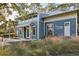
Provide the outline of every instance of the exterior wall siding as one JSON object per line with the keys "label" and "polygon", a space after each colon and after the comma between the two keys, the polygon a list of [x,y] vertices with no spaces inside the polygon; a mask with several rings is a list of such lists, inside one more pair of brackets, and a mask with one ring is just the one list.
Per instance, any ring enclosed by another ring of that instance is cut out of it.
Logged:
{"label": "exterior wall siding", "polygon": [[36,29],[36,34],[34,35],[32,35],[32,39],[37,39],[37,21],[33,21],[32,24]]}
{"label": "exterior wall siding", "polygon": [[39,24],[40,29],[39,27],[39,38],[43,38],[44,36],[44,24],[45,23],[41,22]]}
{"label": "exterior wall siding", "polygon": [[77,18],[77,13],[75,12],[71,13],[63,14],[62,15],[52,16],[48,18],[46,18],[45,17],[44,22],[48,22],[57,21],[64,20],[72,18]]}
{"label": "exterior wall siding", "polygon": [[23,34],[24,34],[22,28],[19,28],[18,30],[18,34],[19,38],[23,38],[24,37]]}
{"label": "exterior wall siding", "polygon": [[43,21],[42,16],[45,16],[47,14],[41,14],[43,13],[39,14],[39,39],[43,38],[44,36],[44,19]]}
{"label": "exterior wall siding", "polygon": [[[24,38],[24,32],[23,27],[24,27],[28,26],[25,24],[31,23],[33,27],[34,26],[36,29],[36,34],[34,35],[33,36],[31,32],[30,36],[31,34],[30,38],[35,39],[37,39],[37,31],[38,33],[37,28],[38,30],[37,25],[37,18],[34,18],[32,19],[27,20],[23,21],[22,22],[21,24],[21,20],[17,26],[21,25],[25,25],[27,26],[17,27],[18,28],[17,31],[18,32],[17,36],[20,38]],[[21,32],[21,33],[20,34],[20,32]]]}
{"label": "exterior wall siding", "polygon": [[[43,16],[45,15],[46,17],[46,14],[42,14],[43,13],[38,14],[36,18],[32,19],[30,19],[24,20],[26,21],[21,23],[20,21],[18,25],[25,25],[29,22],[31,22],[32,26],[36,27],[36,34],[34,35],[30,34],[32,39],[39,39],[43,38],[46,34],[47,30],[46,32],[46,25],[49,24],[54,24],[54,35],[57,36],[64,36],[64,22],[65,22],[69,21],[70,23],[70,35],[76,35],[77,26],[76,22],[77,18],[77,13],[75,12],[70,13],[61,15],[53,16],[46,18],[42,19]],[[17,29],[18,35],[20,38],[24,38],[24,33],[23,29],[21,29],[17,28],[19,29]],[[20,31],[20,30],[21,30],[21,34]],[[23,27],[19,27],[21,28]]]}
{"label": "exterior wall siding", "polygon": [[58,21],[46,22],[45,25],[45,35],[47,31],[46,30],[46,25],[49,24],[54,24],[54,35],[57,36],[64,36],[64,22],[65,22],[69,21],[70,23],[70,35],[76,35],[76,18],[70,18],[72,19],[67,19]]}

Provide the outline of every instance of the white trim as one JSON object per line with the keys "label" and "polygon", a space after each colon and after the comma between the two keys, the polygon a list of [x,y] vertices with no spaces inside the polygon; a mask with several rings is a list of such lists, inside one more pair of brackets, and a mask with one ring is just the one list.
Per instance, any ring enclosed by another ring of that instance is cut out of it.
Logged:
{"label": "white trim", "polygon": [[61,16],[52,17],[44,19],[44,23],[48,22],[57,21],[69,19],[74,18],[76,18],[77,14],[76,16],[76,13],[70,13],[72,14],[68,14]]}
{"label": "white trim", "polygon": [[36,26],[32,26],[34,29],[35,27],[35,33],[34,35],[32,30],[32,35],[35,36],[36,36]]}
{"label": "white trim", "polygon": [[[44,23],[49,22],[59,21],[71,19],[72,18],[67,18],[63,19],[55,20],[52,18],[52,20],[48,19],[50,20],[44,21]],[[73,18],[74,18],[73,16],[72,19]],[[77,17],[75,17],[75,18],[76,18]]]}
{"label": "white trim", "polygon": [[39,15],[38,13],[37,22],[37,39],[39,39]]}
{"label": "white trim", "polygon": [[77,33],[78,27],[78,22],[77,24],[78,20],[77,17],[78,17],[76,13],[76,36],[78,36],[78,31]]}
{"label": "white trim", "polygon": [[[65,23],[64,21],[64,37],[65,35],[65,24],[68,23],[69,23],[69,27],[70,25],[70,21],[66,21]],[[70,33],[69,36],[71,36]],[[70,27],[70,29],[71,29],[71,28]],[[70,31],[69,30],[69,32],[70,32]]]}
{"label": "white trim", "polygon": [[[46,24],[46,37],[47,35],[47,26],[49,25],[53,25],[53,28],[54,26],[54,24]],[[54,27],[53,29],[52,27],[53,31],[53,36],[54,34]]]}

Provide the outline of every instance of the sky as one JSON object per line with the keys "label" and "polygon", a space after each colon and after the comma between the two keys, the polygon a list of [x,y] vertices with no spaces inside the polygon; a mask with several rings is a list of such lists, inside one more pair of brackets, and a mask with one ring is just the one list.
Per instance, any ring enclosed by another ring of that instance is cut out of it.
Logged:
{"label": "sky", "polygon": [[42,6],[45,7],[49,4],[47,3],[41,3]]}

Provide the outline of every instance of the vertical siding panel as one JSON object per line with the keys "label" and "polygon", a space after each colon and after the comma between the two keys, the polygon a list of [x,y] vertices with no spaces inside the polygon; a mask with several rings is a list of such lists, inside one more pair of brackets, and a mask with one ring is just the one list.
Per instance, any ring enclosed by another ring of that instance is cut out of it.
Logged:
{"label": "vertical siding panel", "polygon": [[[73,36],[71,35],[76,35],[76,18],[72,18],[70,19],[62,20],[58,21],[48,22],[45,23],[45,30],[46,32],[46,24],[54,24],[54,35],[57,36],[64,36],[64,22],[69,21],[70,23],[70,35]],[[45,33],[45,34],[46,34],[47,33]]]}
{"label": "vertical siding panel", "polygon": [[44,27],[45,29],[44,24],[44,19],[43,21],[42,16],[48,15],[46,14],[41,14],[43,13],[39,14],[39,39],[40,39],[44,37]]}

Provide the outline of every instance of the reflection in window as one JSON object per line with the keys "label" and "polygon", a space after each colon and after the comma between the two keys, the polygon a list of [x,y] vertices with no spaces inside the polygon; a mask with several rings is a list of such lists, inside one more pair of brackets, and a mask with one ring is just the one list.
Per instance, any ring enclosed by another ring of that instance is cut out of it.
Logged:
{"label": "reflection in window", "polygon": [[52,24],[48,24],[50,25],[47,25],[47,35],[54,35],[54,28]]}
{"label": "reflection in window", "polygon": [[65,26],[69,26],[69,23],[65,23]]}

